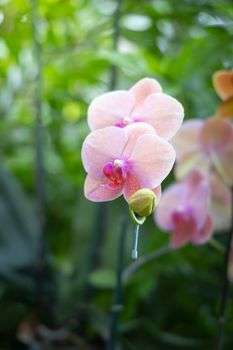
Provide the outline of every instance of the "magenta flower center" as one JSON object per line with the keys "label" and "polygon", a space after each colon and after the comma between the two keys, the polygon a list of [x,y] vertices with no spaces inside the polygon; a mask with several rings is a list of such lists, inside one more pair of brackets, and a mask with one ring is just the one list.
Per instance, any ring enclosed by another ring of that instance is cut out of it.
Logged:
{"label": "magenta flower center", "polygon": [[115,124],[115,126],[121,127],[122,128],[134,122],[134,120],[130,117],[124,117],[123,119]]}
{"label": "magenta flower center", "polygon": [[109,189],[117,189],[121,187],[124,183],[127,177],[127,166],[125,161],[120,159],[115,159],[114,161],[106,163],[103,168],[103,172],[104,176],[108,179],[108,183],[103,186]]}
{"label": "magenta flower center", "polygon": [[187,207],[182,210],[178,210],[173,212],[172,217],[172,221],[176,230],[181,231],[186,230],[188,227],[190,232],[190,234],[195,225],[195,221],[193,215],[192,208],[188,207]]}
{"label": "magenta flower center", "polygon": [[136,116],[132,116],[130,117],[126,117],[122,118],[122,120],[116,123],[115,126],[122,128],[123,128],[128,125],[134,123],[138,122],[141,120]]}

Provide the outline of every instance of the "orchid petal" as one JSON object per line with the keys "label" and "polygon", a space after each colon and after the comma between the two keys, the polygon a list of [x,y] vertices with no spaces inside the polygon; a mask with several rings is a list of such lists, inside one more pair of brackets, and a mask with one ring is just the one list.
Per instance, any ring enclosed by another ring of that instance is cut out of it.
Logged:
{"label": "orchid petal", "polygon": [[131,173],[136,177],[139,182],[141,187],[154,188],[160,185],[164,178],[168,175],[172,168],[175,160],[175,152],[172,146],[167,142],[158,136],[150,134],[146,134],[139,137],[131,154],[130,159],[130,163],[132,167]]}
{"label": "orchid petal", "polygon": [[206,219],[202,228],[201,229],[194,231],[196,232],[192,234],[191,238],[191,242],[197,244],[202,244],[208,241],[212,235],[213,233],[213,224],[212,219],[210,215],[208,215]]}
{"label": "orchid petal", "polygon": [[158,205],[161,199],[162,192],[161,185],[155,188],[151,189],[151,191],[153,191],[156,197],[156,206]]}
{"label": "orchid petal", "polygon": [[142,105],[147,97],[152,94],[162,92],[162,89],[159,83],[154,79],[148,78],[144,78],[136,83],[129,91],[135,96],[136,102],[135,108],[137,109],[138,108]]}
{"label": "orchid petal", "polygon": [[172,219],[172,215],[175,210],[179,210],[181,211],[185,208],[186,202],[187,193],[188,189],[187,186],[182,183],[177,183],[177,184],[169,186],[169,187],[163,191],[162,197],[155,212],[154,217],[154,218],[158,225],[159,226],[164,230],[169,231],[173,230],[175,228],[174,223]]}
{"label": "orchid petal", "polygon": [[207,178],[202,175],[199,171],[193,170],[188,176],[185,181],[187,183],[188,189],[187,199],[187,203],[191,203],[193,215],[198,231],[202,227],[205,221],[210,209],[210,190]]}
{"label": "orchid petal", "polygon": [[87,175],[84,186],[84,193],[86,198],[92,201],[96,202],[100,202],[109,201],[114,199],[118,197],[122,194],[122,188],[115,190],[111,190],[107,188],[102,186],[102,184],[101,180],[97,180],[88,175]]}
{"label": "orchid petal", "polygon": [[211,211],[214,224],[214,228],[216,231],[220,231],[227,230],[230,228],[231,220],[231,190],[221,181],[219,177],[212,173],[209,180],[210,180],[211,196]]}
{"label": "orchid petal", "polygon": [[181,180],[185,178],[189,173],[193,169],[199,169],[206,173],[208,173],[210,169],[211,165],[210,159],[204,154],[199,151],[199,152],[194,151],[189,153],[184,156],[180,160],[176,162],[175,169],[175,175],[178,180]]}
{"label": "orchid petal", "polygon": [[123,129],[111,126],[103,129],[98,129],[90,133],[86,138],[83,144],[82,151],[82,159],[85,170],[92,176],[96,178],[101,178],[103,175],[103,168],[105,164],[111,161],[120,157],[127,141],[127,136]]}
{"label": "orchid petal", "polygon": [[131,154],[135,146],[137,139],[144,134],[156,134],[155,130],[154,129],[151,125],[144,123],[134,123],[125,127],[124,130],[128,138],[128,140],[123,151],[122,156],[126,158],[130,157]]}
{"label": "orchid petal", "polygon": [[141,188],[139,183],[135,177],[133,175],[129,174],[125,183],[124,190],[124,197],[126,200],[134,193]]}
{"label": "orchid petal", "polygon": [[180,127],[183,120],[184,115],[184,111],[182,105],[174,98],[170,96],[163,93],[158,93],[150,95],[146,98],[145,102],[140,109],[134,110],[133,115],[141,121],[151,124],[155,129],[158,135],[165,139],[165,140],[169,140],[173,137]]}
{"label": "orchid petal", "polygon": [[216,118],[210,118],[205,124],[202,129],[201,136],[201,140],[203,149],[207,153],[216,169],[219,174],[227,184],[231,185],[233,182],[233,126],[229,121]]}
{"label": "orchid petal", "polygon": [[201,120],[188,120],[190,121],[185,121],[180,129],[172,140],[172,143],[176,151],[178,161],[184,157],[191,153],[192,154],[196,152],[199,152],[200,146],[200,131],[203,125],[203,121]]}
{"label": "orchid petal", "polygon": [[[125,183],[123,195],[124,194],[124,199],[128,200],[129,197],[138,190],[142,188],[137,180],[133,175],[129,174]],[[159,203],[161,196],[161,186],[159,186],[150,190],[153,191],[156,196],[156,200],[157,204]]]}
{"label": "orchid petal", "polygon": [[233,150],[233,127],[231,123],[232,122],[222,119],[217,118],[213,117],[215,118],[211,118],[204,123],[200,134],[200,141],[204,151],[208,153],[213,152],[217,153],[222,151],[227,145],[231,145]]}
{"label": "orchid petal", "polygon": [[227,185],[232,186],[233,182],[233,145],[229,145],[229,147],[225,147],[224,151],[220,152],[218,153],[220,154],[212,154],[211,157],[213,163],[217,172],[222,179]]}
{"label": "orchid petal", "polygon": [[91,130],[102,128],[113,125],[115,125],[123,119],[130,116],[135,104],[135,98],[133,94],[129,92],[125,91],[112,91],[114,92],[109,92],[98,97],[93,100],[89,107],[88,112],[88,124]]}
{"label": "orchid petal", "polygon": [[182,228],[184,229],[175,230],[175,231],[171,233],[171,237],[170,244],[173,249],[178,248],[183,246],[189,242],[190,241],[190,237],[189,232],[188,232],[186,227]]}

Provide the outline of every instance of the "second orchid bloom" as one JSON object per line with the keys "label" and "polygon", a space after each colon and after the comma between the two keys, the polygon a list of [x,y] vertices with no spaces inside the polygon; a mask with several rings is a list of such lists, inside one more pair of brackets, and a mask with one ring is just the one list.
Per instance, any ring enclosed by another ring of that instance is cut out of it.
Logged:
{"label": "second orchid bloom", "polygon": [[[164,193],[155,215],[155,220],[160,227],[171,234],[171,239],[170,243],[173,248],[181,246],[189,242],[196,244],[201,244],[207,241],[211,237],[214,232],[223,232],[229,229],[231,220],[232,204],[230,187],[233,185],[233,126],[231,121],[232,115],[227,113],[222,119],[218,109],[215,115],[205,120],[196,119],[186,121],[176,135],[172,142],[177,154],[175,173],[176,178],[178,182],[168,187]],[[220,97],[230,102],[233,94],[232,71],[228,72],[214,73],[214,85]],[[232,110],[227,109],[228,113]]]}

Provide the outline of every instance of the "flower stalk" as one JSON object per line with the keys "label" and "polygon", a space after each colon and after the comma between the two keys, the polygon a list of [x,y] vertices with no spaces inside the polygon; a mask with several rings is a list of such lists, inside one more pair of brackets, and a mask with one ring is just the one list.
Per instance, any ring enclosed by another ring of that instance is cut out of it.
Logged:
{"label": "flower stalk", "polygon": [[135,227],[134,238],[133,247],[132,254],[131,256],[133,260],[136,260],[138,257],[138,245],[139,231],[139,227],[141,227],[137,224]]}
{"label": "flower stalk", "polygon": [[218,331],[216,341],[214,347],[215,350],[220,350],[223,348],[224,340],[224,331],[226,315],[228,296],[229,298],[230,285],[230,281],[228,273],[229,271],[229,265],[231,252],[231,248],[233,237],[233,187],[231,188],[232,200],[232,214],[231,225],[228,237],[225,253],[224,265],[223,282],[221,296],[220,308],[218,322]]}
{"label": "flower stalk", "polygon": [[108,343],[107,350],[114,350],[117,348],[118,332],[119,314],[122,310],[123,309],[122,300],[122,293],[123,271],[123,267],[124,255],[126,235],[128,225],[128,221],[126,216],[123,220],[121,227],[119,245],[118,251],[117,266],[117,270],[116,287],[114,293],[112,311],[110,326],[109,342]]}

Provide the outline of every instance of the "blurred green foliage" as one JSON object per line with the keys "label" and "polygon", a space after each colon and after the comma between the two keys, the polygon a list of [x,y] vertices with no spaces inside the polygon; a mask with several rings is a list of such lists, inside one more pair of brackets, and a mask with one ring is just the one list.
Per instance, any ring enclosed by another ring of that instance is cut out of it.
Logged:
{"label": "blurred green foliage", "polygon": [[[32,2],[25,0],[0,0],[0,114],[1,118],[0,129],[1,158],[0,175],[0,310],[0,349],[25,349],[23,343],[28,343],[29,349],[103,349],[108,330],[112,293],[115,283],[115,270],[121,218],[128,212],[122,198],[106,205],[103,217],[97,205],[86,200],[83,195],[83,184],[85,176],[80,157],[81,144],[88,131],[86,120],[87,106],[93,98],[109,89],[112,66],[116,66],[117,82],[115,88],[127,89],[145,75],[158,79],[166,92],[176,97],[184,104],[187,118],[204,118],[213,114],[218,102],[211,80],[212,72],[233,67],[233,8],[231,0],[147,0],[141,1],[121,0],[120,17],[116,18],[117,0],[44,0],[39,2],[37,27],[42,57],[43,73],[42,110],[46,197],[46,263],[42,278],[42,309],[38,303],[36,290],[38,241],[35,186],[35,97],[38,63],[33,53],[32,16]],[[211,349],[215,337],[221,285],[223,255],[208,245],[202,247],[188,246],[149,263],[133,273],[125,284],[123,295],[124,307],[121,317],[119,350]],[[146,254],[168,244],[168,235],[161,233],[150,218],[141,229],[140,242],[140,255]],[[232,349],[233,305],[229,302],[225,349]],[[130,224],[127,234],[125,266],[129,264],[133,230]],[[102,230],[107,226],[107,235],[97,242],[93,238],[96,230]],[[120,32],[116,50],[113,41],[117,19]],[[224,243],[225,235],[217,238]],[[172,180],[171,175],[164,186]],[[39,327],[39,336],[34,336]]]}

